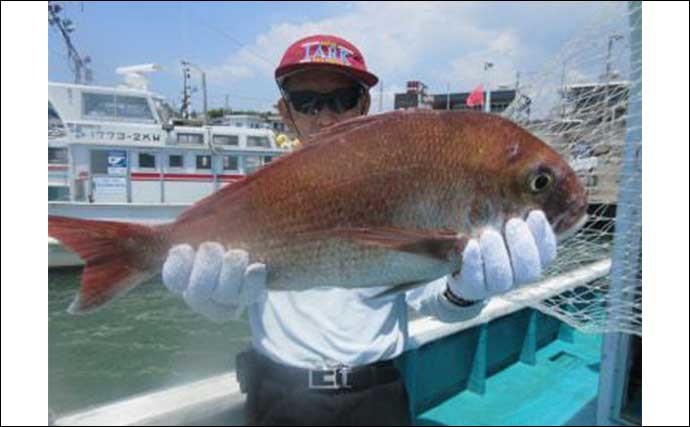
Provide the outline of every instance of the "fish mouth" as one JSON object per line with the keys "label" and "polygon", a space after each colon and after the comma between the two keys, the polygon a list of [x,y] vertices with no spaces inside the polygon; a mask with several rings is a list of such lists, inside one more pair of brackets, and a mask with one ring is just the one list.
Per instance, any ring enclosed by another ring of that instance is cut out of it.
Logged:
{"label": "fish mouth", "polygon": [[574,224],[564,231],[557,234],[557,242],[560,243],[566,240],[571,237],[579,231],[585,224],[588,218],[588,216],[585,212]]}

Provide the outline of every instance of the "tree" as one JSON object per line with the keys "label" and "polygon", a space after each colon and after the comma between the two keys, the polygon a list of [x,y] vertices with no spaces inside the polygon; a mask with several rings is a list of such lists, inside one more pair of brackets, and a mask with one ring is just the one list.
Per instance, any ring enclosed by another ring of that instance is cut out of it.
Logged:
{"label": "tree", "polygon": [[217,108],[215,109],[209,109],[208,112],[208,118],[210,119],[221,118],[224,116],[225,110],[222,108]]}

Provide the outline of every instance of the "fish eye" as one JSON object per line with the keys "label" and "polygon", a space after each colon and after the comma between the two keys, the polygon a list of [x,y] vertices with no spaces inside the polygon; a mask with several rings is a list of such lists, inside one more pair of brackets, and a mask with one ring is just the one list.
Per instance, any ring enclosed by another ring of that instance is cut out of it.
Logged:
{"label": "fish eye", "polygon": [[537,193],[544,191],[553,181],[553,176],[551,172],[547,171],[539,171],[531,177],[530,182],[530,188],[532,192]]}

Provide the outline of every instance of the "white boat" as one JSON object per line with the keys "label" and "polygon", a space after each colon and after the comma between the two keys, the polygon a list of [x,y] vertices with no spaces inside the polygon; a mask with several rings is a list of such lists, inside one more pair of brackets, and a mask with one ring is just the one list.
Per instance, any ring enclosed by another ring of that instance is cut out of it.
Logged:
{"label": "white boat", "polygon": [[[175,119],[171,108],[162,97],[148,90],[137,73],[137,79],[125,78],[129,82],[136,81],[137,85],[110,87],[48,82],[49,105],[48,172],[49,214],[86,218],[155,223],[170,221],[186,207],[226,185],[243,177],[290,150],[277,146],[274,130],[255,126],[216,126],[205,125],[198,121]],[[49,266],[73,265],[68,260],[76,257],[67,256],[49,238]],[[123,68],[126,78],[142,70],[156,70],[155,65]]]}

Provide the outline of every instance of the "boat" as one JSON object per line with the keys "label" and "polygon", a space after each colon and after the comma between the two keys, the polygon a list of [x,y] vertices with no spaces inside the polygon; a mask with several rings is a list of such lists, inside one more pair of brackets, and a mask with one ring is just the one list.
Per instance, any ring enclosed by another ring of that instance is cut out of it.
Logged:
{"label": "boat", "polygon": [[[48,136],[48,214],[92,219],[113,220],[148,223],[170,222],[183,210],[198,200],[249,174],[289,151],[289,146],[276,143],[276,125],[268,128],[247,123],[253,116],[239,116],[228,125],[207,125],[201,120],[179,119],[163,97],[149,90],[141,81],[141,74],[157,69],[154,64],[119,68],[130,84],[114,87],[48,82],[49,131]],[[49,237],[49,267],[79,265],[80,260]]]}

